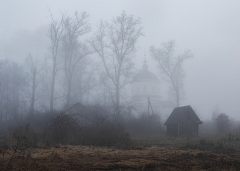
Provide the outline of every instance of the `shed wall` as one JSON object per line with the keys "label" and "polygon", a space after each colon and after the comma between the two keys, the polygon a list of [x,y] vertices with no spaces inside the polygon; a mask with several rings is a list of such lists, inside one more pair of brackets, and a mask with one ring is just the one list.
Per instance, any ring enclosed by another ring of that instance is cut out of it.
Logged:
{"label": "shed wall", "polygon": [[178,136],[178,124],[174,124],[170,125],[167,125],[167,135],[172,136]]}

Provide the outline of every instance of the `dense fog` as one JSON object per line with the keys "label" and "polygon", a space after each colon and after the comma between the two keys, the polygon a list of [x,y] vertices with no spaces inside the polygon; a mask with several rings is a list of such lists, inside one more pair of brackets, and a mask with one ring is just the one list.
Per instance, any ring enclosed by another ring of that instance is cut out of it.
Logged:
{"label": "dense fog", "polygon": [[[239,48],[240,42],[240,13],[239,8],[240,2],[236,1],[151,1],[111,1],[107,0],[101,1],[60,1],[56,0],[46,1],[1,1],[0,10],[0,91],[1,119],[20,118],[30,113],[37,114],[43,112],[57,110],[63,110],[78,102],[86,106],[96,105],[115,108],[128,108],[132,106],[132,81],[135,75],[141,71],[145,60],[147,61],[148,69],[157,76],[160,82],[160,95],[163,100],[174,102],[176,106],[191,105],[201,120],[207,121],[213,119],[216,114],[224,113],[232,119],[239,120],[240,108],[240,66],[240,52]],[[169,74],[164,73],[160,66],[159,53],[166,57],[167,51],[173,57],[172,62],[169,66],[174,68],[175,64],[181,59],[181,66],[177,67],[179,72],[173,74],[180,92],[178,101],[176,95],[176,90],[169,79]],[[124,22],[131,23],[132,30],[127,34],[127,43],[119,40],[117,27]],[[166,121],[167,115],[162,117],[162,122]]]}

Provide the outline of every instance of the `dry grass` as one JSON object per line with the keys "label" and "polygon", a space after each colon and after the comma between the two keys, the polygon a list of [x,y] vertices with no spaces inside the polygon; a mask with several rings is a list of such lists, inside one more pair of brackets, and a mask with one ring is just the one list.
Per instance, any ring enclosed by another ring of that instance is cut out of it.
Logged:
{"label": "dry grass", "polygon": [[127,150],[122,149],[101,147],[85,146],[60,146],[60,148],[51,148],[47,149],[39,148],[29,149],[22,151],[11,148],[1,152],[5,155],[0,155],[0,170],[31,170],[38,171],[42,170],[46,171],[63,170],[240,170],[240,153],[237,152],[229,154],[219,153],[215,153],[208,151],[204,151],[187,149],[185,150],[174,147],[154,146],[146,147],[137,145]]}

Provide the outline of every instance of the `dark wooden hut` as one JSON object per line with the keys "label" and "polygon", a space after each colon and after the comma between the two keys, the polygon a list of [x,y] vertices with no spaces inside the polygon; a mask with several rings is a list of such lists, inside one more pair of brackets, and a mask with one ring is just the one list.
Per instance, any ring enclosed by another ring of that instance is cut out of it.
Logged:
{"label": "dark wooden hut", "polygon": [[202,122],[198,117],[190,105],[186,106],[184,106],[175,108],[172,112],[169,117],[166,121],[164,125],[168,126],[167,127],[167,135],[172,136],[198,136],[198,130],[199,124],[202,124]]}
{"label": "dark wooden hut", "polygon": [[78,102],[67,109],[63,112],[62,113],[62,114],[69,115],[73,118],[77,120],[82,127],[87,127],[100,124],[102,118],[105,122],[108,118],[108,111],[100,106],[85,106]]}
{"label": "dark wooden hut", "polygon": [[73,105],[67,109],[62,113],[66,114],[70,114],[73,115],[77,114],[80,115],[78,114],[85,115],[89,112],[88,108],[81,104],[82,103],[77,102],[77,103]]}
{"label": "dark wooden hut", "polygon": [[88,126],[92,126],[94,118],[93,114],[91,112],[88,107],[85,106],[78,102],[77,103],[73,105],[64,111],[63,114],[69,115],[77,121],[78,121],[78,122],[81,126],[82,127]]}

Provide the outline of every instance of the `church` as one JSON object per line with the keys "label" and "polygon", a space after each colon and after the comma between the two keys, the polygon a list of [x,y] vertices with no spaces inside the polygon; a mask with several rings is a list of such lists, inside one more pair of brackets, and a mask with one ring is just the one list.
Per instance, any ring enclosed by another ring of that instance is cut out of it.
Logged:
{"label": "church", "polygon": [[174,103],[170,101],[166,101],[162,100],[160,83],[161,83],[157,76],[153,73],[154,72],[149,71],[146,59],[143,62],[143,66],[141,71],[137,74],[134,76],[132,86],[132,98],[134,107],[139,114],[141,113],[158,114],[165,115],[169,115],[175,107],[176,107]]}

